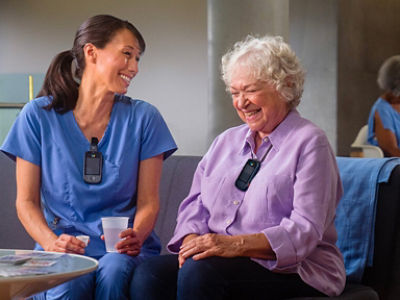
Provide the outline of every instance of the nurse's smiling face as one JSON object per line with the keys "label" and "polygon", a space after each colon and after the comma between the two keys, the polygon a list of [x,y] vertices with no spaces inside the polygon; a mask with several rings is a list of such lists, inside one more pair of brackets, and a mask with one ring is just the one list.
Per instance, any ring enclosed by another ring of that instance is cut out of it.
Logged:
{"label": "nurse's smiling face", "polygon": [[127,91],[131,81],[135,77],[138,72],[138,65],[141,53],[139,44],[134,35],[128,29],[119,30],[108,44],[102,49],[96,49],[97,53],[96,62],[96,72],[98,83],[111,92],[116,93],[125,94]]}
{"label": "nurse's smiling face", "polygon": [[267,136],[281,123],[288,113],[289,111],[288,103],[272,85],[267,82],[254,79],[246,66],[238,65],[232,72],[229,89],[233,100],[233,105],[241,119],[249,126],[252,131],[256,132],[261,139]]}

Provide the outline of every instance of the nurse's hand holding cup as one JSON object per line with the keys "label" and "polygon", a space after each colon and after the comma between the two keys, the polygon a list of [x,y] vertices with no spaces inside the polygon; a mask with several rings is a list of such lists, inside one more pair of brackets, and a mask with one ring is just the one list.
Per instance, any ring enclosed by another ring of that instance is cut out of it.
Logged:
{"label": "nurse's hand holding cup", "polygon": [[126,229],[127,229],[128,223],[128,217],[103,217],[102,219],[101,217],[103,230],[106,249],[107,252],[118,252],[118,250],[116,246],[119,241],[121,241],[120,233]]}
{"label": "nurse's hand holding cup", "polygon": [[105,242],[106,250],[108,252],[114,252],[123,253],[127,254],[131,256],[137,256],[140,252],[142,244],[141,240],[137,235],[133,228],[128,228],[128,217],[101,217],[103,230],[104,236],[103,234],[102,238]]}

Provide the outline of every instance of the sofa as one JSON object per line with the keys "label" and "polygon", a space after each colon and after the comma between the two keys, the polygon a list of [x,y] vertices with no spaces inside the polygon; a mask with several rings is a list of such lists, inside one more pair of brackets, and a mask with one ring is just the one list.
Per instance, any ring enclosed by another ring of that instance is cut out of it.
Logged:
{"label": "sofa", "polygon": [[[332,298],[344,300],[357,299],[363,300],[376,299],[400,299],[400,191],[400,165],[392,170],[388,183],[377,183],[377,199],[376,218],[374,236],[375,237],[373,263],[371,267],[366,267],[360,283],[347,282],[345,290],[342,295]],[[160,189],[160,212],[155,229],[163,246],[162,253],[167,253],[165,246],[172,235],[176,222],[176,215],[179,204],[189,192],[194,172],[201,157],[197,156],[176,156],[169,157],[164,163]],[[0,248],[31,249],[34,243],[18,221],[15,210],[15,164],[0,151],[0,201],[1,205],[0,216]],[[322,297],[312,298],[294,298],[298,299],[327,299]]]}

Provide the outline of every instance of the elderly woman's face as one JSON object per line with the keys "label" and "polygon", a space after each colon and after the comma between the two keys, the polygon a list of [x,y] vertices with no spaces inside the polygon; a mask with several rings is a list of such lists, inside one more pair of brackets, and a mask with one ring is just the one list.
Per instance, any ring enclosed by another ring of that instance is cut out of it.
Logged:
{"label": "elderly woman's face", "polygon": [[286,116],[289,110],[287,102],[282,97],[278,91],[271,85],[266,82],[256,80],[251,76],[246,67],[238,66],[232,73],[230,85],[230,90],[233,100],[233,105],[241,119],[246,123],[247,123],[251,130],[257,132],[259,137],[263,138],[269,135],[275,128]]}

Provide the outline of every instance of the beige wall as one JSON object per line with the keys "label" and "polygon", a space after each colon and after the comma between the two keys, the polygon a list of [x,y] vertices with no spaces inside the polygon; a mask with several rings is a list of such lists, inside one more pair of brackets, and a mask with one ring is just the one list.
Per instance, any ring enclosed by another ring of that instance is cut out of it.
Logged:
{"label": "beige wall", "polygon": [[209,122],[208,139],[211,144],[215,137],[228,128],[242,124],[242,120],[238,117],[236,112],[232,105],[231,96],[226,91],[225,85],[221,79],[221,57],[232,47],[235,42],[243,39],[249,34],[259,36],[268,35],[279,35],[288,40],[289,30],[289,0],[251,0],[251,6],[248,1],[238,0],[208,0],[208,55],[209,67],[208,72],[209,100],[210,106],[208,117]]}
{"label": "beige wall", "polygon": [[[210,81],[221,84],[216,72],[208,74],[208,48],[213,42],[212,36],[207,39],[207,9],[211,9],[206,0],[90,0],[85,1],[75,0],[66,1],[56,0],[0,0],[0,74],[19,73],[44,73],[55,54],[71,47],[75,31],[81,22],[88,17],[100,13],[109,13],[132,21],[142,32],[149,46],[140,64],[140,71],[127,95],[146,100],[158,107],[166,120],[180,148],[179,154],[203,155],[209,146],[208,134],[214,130],[209,124],[210,116],[218,112],[211,98],[213,91]],[[362,125],[366,123],[371,106],[380,92],[376,84],[376,73],[383,60],[389,56],[400,52],[400,0],[289,0],[289,6],[282,7],[282,0],[269,0],[275,16],[277,7],[280,14],[285,15],[289,9],[289,41],[308,70],[304,95],[299,109],[301,113],[325,130],[332,145],[339,155],[348,155],[350,145]],[[254,13],[247,5],[252,2],[248,0],[241,4],[240,14],[249,14],[240,18],[257,23],[255,16],[264,17],[262,13]],[[229,20],[229,16],[217,26],[226,26],[221,32],[229,32],[235,19]],[[235,9],[230,6],[235,1],[224,1],[229,9]],[[224,15],[224,8],[218,7],[222,11],[215,16]]]}
{"label": "beige wall", "polygon": [[324,130],[334,151],[336,152],[337,146],[337,32],[337,0],[290,0],[290,37],[289,41],[300,60],[306,71],[306,77],[303,95],[298,109],[303,116],[312,121],[317,125]]}
{"label": "beige wall", "polygon": [[129,20],[137,26],[144,36],[147,43],[146,52],[141,61],[139,75],[134,80],[128,93],[131,97],[143,99],[155,105],[160,110],[167,122],[180,149],[180,154],[203,154],[208,147],[207,137],[207,1],[199,0],[167,0],[163,1],[151,0],[101,0],[91,1],[71,0],[67,1],[53,0],[0,0],[0,74],[17,73],[45,73],[52,57],[59,52],[71,48],[76,29],[87,17],[102,13],[112,14],[121,18]]}

